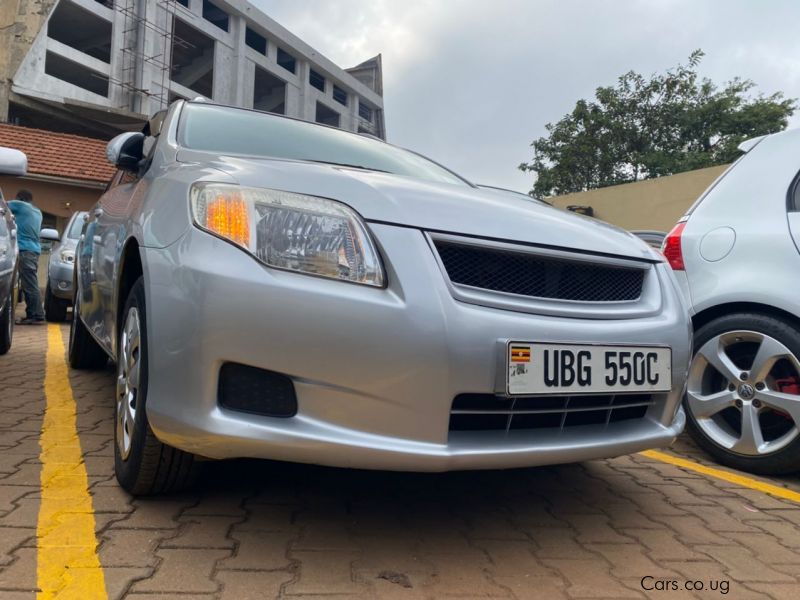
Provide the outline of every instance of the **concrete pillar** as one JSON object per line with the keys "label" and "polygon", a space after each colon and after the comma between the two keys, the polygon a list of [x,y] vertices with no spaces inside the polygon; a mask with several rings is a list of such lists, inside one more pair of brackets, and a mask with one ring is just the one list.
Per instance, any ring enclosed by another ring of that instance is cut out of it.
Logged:
{"label": "concrete pillar", "polygon": [[38,33],[44,24],[57,0],[1,0],[0,5],[0,121],[7,122],[12,81],[13,77],[26,55]]}

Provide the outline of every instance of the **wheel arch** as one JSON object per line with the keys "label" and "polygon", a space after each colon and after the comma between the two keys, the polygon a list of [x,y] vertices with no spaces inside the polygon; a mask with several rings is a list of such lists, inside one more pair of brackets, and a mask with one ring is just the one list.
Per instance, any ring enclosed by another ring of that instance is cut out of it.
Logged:
{"label": "wheel arch", "polygon": [[135,282],[144,274],[142,258],[139,243],[137,239],[132,237],[125,243],[120,257],[120,261],[117,279],[116,294],[114,305],[116,313],[114,322],[115,326],[114,335],[112,339],[115,355],[118,333],[122,325],[121,321],[123,316],[122,312],[129,294]]}
{"label": "wheel arch", "polygon": [[784,320],[790,322],[800,330],[800,317],[788,311],[771,305],[755,302],[730,302],[709,307],[693,315],[692,321],[695,331],[715,319],[728,314],[745,312],[762,314]]}

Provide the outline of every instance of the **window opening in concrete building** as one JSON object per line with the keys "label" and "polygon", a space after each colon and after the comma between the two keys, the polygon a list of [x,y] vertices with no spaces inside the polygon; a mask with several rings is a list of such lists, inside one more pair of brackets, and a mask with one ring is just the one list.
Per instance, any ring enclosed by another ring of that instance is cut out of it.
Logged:
{"label": "window opening in concrete building", "polygon": [[106,63],[110,63],[111,50],[112,28],[111,22],[67,0],[62,0],[56,7],[49,20],[47,27],[48,37],[80,51]]}
{"label": "window opening in concrete building", "polygon": [[281,114],[285,114],[286,83],[265,70],[256,65],[254,79],[253,108],[264,111]]}
{"label": "window opening in concrete building", "polygon": [[173,81],[211,99],[213,91],[213,72],[215,43],[213,39],[187,24],[178,18],[174,18],[174,33],[172,41],[172,59],[170,71],[170,76]]}
{"label": "window opening in concrete building", "polygon": [[[114,4],[113,0],[94,0],[98,3],[107,7],[108,8],[112,9],[114,8]],[[189,1],[187,0],[183,0],[187,2]],[[178,0],[179,2],[182,0]]]}
{"label": "window opening in concrete building", "polygon": [[189,8],[189,0],[176,0],[177,2],[187,8]]}
{"label": "window opening in concrete building", "polygon": [[362,101],[359,101],[359,116],[363,119],[371,123],[373,119],[373,110],[367,105]]}
{"label": "window opening in concrete building", "polygon": [[296,73],[296,61],[295,57],[278,47],[277,52],[277,64],[292,73]]}
{"label": "window opening in concrete building", "polygon": [[325,78],[323,75],[312,69],[309,69],[309,82],[311,86],[323,92],[325,91]]}
{"label": "window opening in concrete building", "polygon": [[316,117],[315,119],[317,123],[339,127],[340,125],[340,114],[319,102],[316,102]]}
{"label": "window opening in concrete building", "polygon": [[203,0],[202,13],[203,18],[223,30],[228,32],[229,24],[229,15],[223,10],[208,0]]}
{"label": "window opening in concrete building", "polygon": [[249,27],[246,28],[245,42],[247,46],[264,55],[267,55],[267,39]]}
{"label": "window opening in concrete building", "polygon": [[105,75],[96,72],[78,63],[63,57],[53,52],[47,51],[45,61],[45,73],[66,82],[102,96],[108,97],[109,78]]}
{"label": "window opening in concrete building", "polygon": [[335,85],[333,87],[333,99],[346,107],[348,103],[348,95],[346,91],[342,89]]}

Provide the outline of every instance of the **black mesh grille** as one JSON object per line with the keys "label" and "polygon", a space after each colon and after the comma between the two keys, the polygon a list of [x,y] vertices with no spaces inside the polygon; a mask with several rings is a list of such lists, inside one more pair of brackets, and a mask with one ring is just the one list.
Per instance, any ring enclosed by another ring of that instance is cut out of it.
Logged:
{"label": "black mesh grille", "polygon": [[450,279],[454,283],[495,291],[542,298],[591,302],[629,301],[638,299],[641,294],[645,270],[545,257],[540,255],[481,247],[436,240],[435,245]]}
{"label": "black mesh grille", "polygon": [[226,363],[220,368],[218,390],[218,400],[220,405],[231,410],[282,418],[293,417],[297,412],[297,401],[292,380],[286,375],[237,363]]}
{"label": "black mesh grille", "polygon": [[602,425],[625,420],[643,418],[649,406],[655,403],[652,396],[643,394],[552,396],[510,398],[488,394],[460,394],[453,401],[449,427],[449,431],[503,431],[525,429],[562,429],[582,425]]}

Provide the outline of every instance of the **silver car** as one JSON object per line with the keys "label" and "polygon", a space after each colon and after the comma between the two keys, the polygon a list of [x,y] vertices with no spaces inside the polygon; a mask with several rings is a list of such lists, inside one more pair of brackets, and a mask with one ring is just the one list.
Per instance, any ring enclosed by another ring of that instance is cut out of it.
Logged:
{"label": "silver car", "polygon": [[[18,260],[17,231],[15,221],[10,209],[6,203],[1,189],[0,192],[0,355],[6,354],[10,349],[12,344],[19,279],[17,266]],[[27,173],[27,158],[25,154],[15,149],[0,147],[0,174],[21,176]]]}
{"label": "silver car", "polygon": [[73,282],[75,259],[75,250],[88,212],[78,211],[72,215],[62,235],[52,246],[48,263],[47,280],[44,296],[44,308],[46,321],[59,322],[66,320],[67,310],[72,305],[73,291]]}
{"label": "silver car", "polygon": [[110,356],[117,364],[115,468],[120,485],[138,495],[179,488],[192,477],[196,458],[254,457],[358,468],[426,471],[520,467],[609,457],[670,444],[685,424],[680,402],[689,361],[691,333],[688,313],[670,269],[659,253],[625,231],[505,192],[481,189],[427,158],[367,137],[280,116],[200,102],[179,101],[150,121],[144,134],[125,133],[110,142],[107,153],[120,171],[91,213],[77,252],[77,286],[68,357],[75,368],[101,366]]}
{"label": "silver car", "polygon": [[666,238],[663,249],[691,306],[696,331],[694,345],[696,352],[690,372],[685,406],[689,415],[689,431],[701,446],[723,464],[758,473],[777,474],[800,470],[800,231],[800,128],[743,143],[745,154],[707,190]]}

